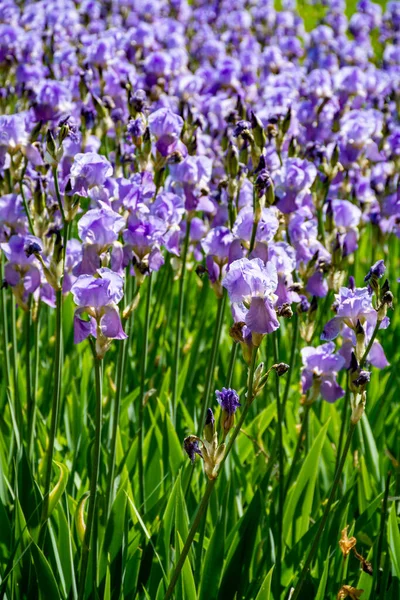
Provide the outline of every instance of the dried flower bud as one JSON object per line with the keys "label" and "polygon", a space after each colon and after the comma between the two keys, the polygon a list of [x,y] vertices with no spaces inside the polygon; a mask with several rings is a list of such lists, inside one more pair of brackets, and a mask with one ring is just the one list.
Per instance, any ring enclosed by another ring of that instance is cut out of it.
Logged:
{"label": "dried flower bud", "polygon": [[358,387],[361,387],[366,385],[370,380],[371,374],[369,371],[361,370],[358,377],[353,383]]}
{"label": "dried flower bud", "polygon": [[208,272],[207,268],[202,265],[197,265],[195,269],[196,274],[201,278]]}
{"label": "dried flower bud", "polygon": [[363,594],[364,590],[360,589],[357,589],[351,586],[345,585],[343,585],[340,589],[337,596],[337,600],[345,600],[346,598],[350,598],[350,600],[358,600],[361,596]]}
{"label": "dried flower bud", "polygon": [[348,525],[342,530],[341,534],[341,538],[339,541],[339,545],[344,557],[346,558],[350,552],[355,546],[357,542],[357,539],[353,536],[349,538],[348,535],[348,530],[349,526]]}
{"label": "dried flower bud", "polygon": [[239,343],[239,342],[243,343],[244,342],[243,333],[243,329],[245,326],[245,322],[236,322],[230,329],[229,333],[231,338],[236,342]]}
{"label": "dried flower bud", "polygon": [[290,368],[291,367],[287,364],[282,362],[272,366],[272,369],[274,369],[277,375],[280,377],[287,373]]}
{"label": "dried flower bud", "polygon": [[277,309],[277,315],[280,317],[286,318],[290,318],[293,316],[293,312],[290,304],[289,303],[285,303]]}
{"label": "dried flower bud", "polygon": [[199,447],[199,443],[200,439],[195,436],[188,436],[184,441],[184,449],[185,451],[188,455],[192,463],[194,463],[196,454],[203,458],[203,455]]}

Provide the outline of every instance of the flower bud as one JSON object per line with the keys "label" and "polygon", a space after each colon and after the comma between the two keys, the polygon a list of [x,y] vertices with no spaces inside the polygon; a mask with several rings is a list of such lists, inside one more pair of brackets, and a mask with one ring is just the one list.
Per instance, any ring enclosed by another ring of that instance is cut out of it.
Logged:
{"label": "flower bud", "polygon": [[262,150],[265,146],[267,139],[262,122],[252,111],[251,113],[251,122],[253,133],[254,140],[257,146]]}
{"label": "flower bud", "polygon": [[239,155],[237,147],[229,141],[229,144],[226,156],[226,163],[228,172],[231,177],[237,177],[239,170]]}
{"label": "flower bud", "polygon": [[291,108],[289,108],[282,122],[281,129],[284,135],[285,134],[286,134],[290,127],[291,121]]}
{"label": "flower bud", "polygon": [[213,439],[215,431],[215,420],[212,409],[208,407],[207,411],[204,429],[203,432],[204,437],[207,441],[211,443]]}

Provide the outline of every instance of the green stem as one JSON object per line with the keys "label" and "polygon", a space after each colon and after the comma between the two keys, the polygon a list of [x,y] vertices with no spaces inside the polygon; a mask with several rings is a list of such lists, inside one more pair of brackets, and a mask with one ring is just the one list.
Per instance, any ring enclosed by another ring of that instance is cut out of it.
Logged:
{"label": "green stem", "polygon": [[54,378],[54,383],[52,404],[51,413],[51,421],[49,438],[49,442],[47,450],[45,480],[43,497],[42,520],[42,525],[47,520],[48,514],[48,509],[49,495],[51,480],[54,449],[60,407],[61,377],[61,373],[62,367],[61,363],[62,349],[62,290],[56,291],[56,320],[55,343]]}
{"label": "green stem", "polygon": [[31,462],[33,465],[33,453],[35,434],[35,429],[37,409],[37,396],[38,382],[39,360],[40,325],[41,308],[41,304],[39,299],[37,310],[36,319],[34,322],[34,360],[32,401],[32,408],[30,418],[30,427],[28,433],[28,451]]}
{"label": "green stem", "polygon": [[234,367],[236,359],[238,344],[239,343],[234,342],[232,346],[229,363],[227,376],[226,380],[226,384],[227,388],[231,387],[233,375]]}
{"label": "green stem", "polygon": [[31,362],[31,341],[32,319],[32,296],[30,296],[28,303],[28,310],[25,314],[25,363],[26,385],[27,409],[28,431],[28,448],[29,450],[30,432],[32,427],[33,405],[32,383]]}
{"label": "green stem", "polygon": [[13,295],[11,293],[11,346],[12,344],[11,353],[11,357],[13,378],[14,396],[15,414],[21,442],[23,438],[23,412],[21,404],[21,400],[18,387],[18,350],[17,343],[16,320],[16,303]]}
{"label": "green stem", "polygon": [[291,347],[290,362],[289,361],[290,368],[287,374],[287,376],[284,393],[282,401],[282,409],[284,412],[289,393],[292,374],[294,370],[295,357],[298,343],[299,334],[298,319],[298,315],[295,311],[293,318],[292,343]]}
{"label": "green stem", "polygon": [[[194,538],[201,521],[203,515],[208,505],[209,500],[217,479],[209,480],[203,497],[183,548],[171,578],[164,600],[171,598],[180,574],[192,544]],[[253,386],[255,366],[258,347],[253,347],[252,357],[248,380],[247,393],[247,400],[239,420],[230,438],[226,448],[224,456],[219,467],[219,473],[230,452],[244,421],[253,399]]]}
{"label": "green stem", "polygon": [[[101,360],[97,358],[93,343],[92,345],[94,364],[95,377],[96,399],[96,411],[95,436],[93,453],[92,470],[90,484],[90,491],[88,512],[85,532],[82,550],[78,599],[81,600],[85,597],[85,588],[92,533],[97,495],[97,489],[100,465],[101,443],[102,413],[102,393]],[[96,587],[96,572],[93,572],[94,590]],[[95,547],[92,552],[96,552]]]}
{"label": "green stem", "polygon": [[380,530],[377,548],[376,559],[374,571],[374,576],[376,587],[376,597],[378,597],[379,591],[379,583],[380,566],[383,547],[385,532],[386,519],[387,513],[389,492],[390,488],[391,472],[389,472],[386,479],[384,499],[383,500],[381,515]]}
{"label": "green stem", "polygon": [[116,390],[115,394],[112,427],[111,441],[109,457],[107,486],[105,504],[105,514],[108,519],[113,499],[113,489],[115,466],[117,437],[119,421],[121,400],[123,384],[126,353],[126,345],[127,340],[126,339],[119,342],[117,365]]}
{"label": "green stem", "polygon": [[145,381],[147,366],[150,314],[152,287],[152,275],[150,274],[148,278],[148,283],[146,303],[146,308],[144,328],[144,335],[142,355],[141,370],[140,392],[139,399],[139,413],[138,417],[139,437],[138,451],[139,455],[139,483],[140,505],[143,506],[143,512],[145,512],[145,484],[144,461],[144,441],[145,437],[144,426],[144,411],[145,389]]}
{"label": "green stem", "polygon": [[186,230],[182,253],[182,262],[179,286],[178,308],[177,315],[175,341],[174,358],[173,379],[172,402],[172,407],[171,416],[174,427],[176,423],[177,398],[178,392],[179,364],[180,362],[180,350],[181,334],[183,314],[184,288],[184,283],[188,250],[190,235],[190,219],[188,219],[186,226]]}
{"label": "green stem", "polygon": [[284,496],[286,496],[288,492],[292,478],[294,474],[297,463],[300,456],[300,451],[302,446],[304,434],[307,436],[307,428],[311,404],[306,404],[304,408],[304,413],[300,431],[292,461],[289,472],[286,479],[284,490]]}
{"label": "green stem", "polygon": [[301,589],[315,554],[319,546],[320,539],[324,530],[332,505],[334,501],[341,477],[343,471],[353,435],[356,428],[356,423],[351,422],[348,434],[339,466],[337,470],[330,494],[324,510],[322,518],[311,548],[299,577],[294,593],[291,598],[291,600],[298,600]]}
{"label": "green stem", "polygon": [[25,212],[28,220],[29,228],[30,231],[33,236],[34,234],[34,228],[32,219],[30,213],[24,190],[24,178],[28,162],[28,161],[29,160],[25,159],[24,165],[22,170],[20,182],[20,191],[22,199]]}
{"label": "green stem", "polygon": [[62,217],[62,221],[65,228],[65,215],[60,192],[58,178],[57,167],[52,167],[52,171],[55,187],[56,196],[60,212]]}
{"label": "green stem", "polygon": [[[276,388],[277,414],[278,455],[279,471],[278,505],[278,517],[277,528],[278,532],[277,545],[276,568],[276,574],[277,588],[278,592],[277,597],[280,598],[281,572],[282,557],[283,525],[284,488],[284,460],[283,437],[283,406],[281,402],[280,393],[279,377],[275,376]],[[277,363],[279,362],[278,358],[279,354],[277,332],[273,332],[273,344],[274,362]]]}
{"label": "green stem", "polygon": [[209,358],[206,381],[200,420],[199,419],[198,431],[197,435],[200,436],[203,429],[207,406],[211,391],[214,373],[216,358],[220,339],[224,316],[227,296],[226,290],[224,289],[222,297],[218,299],[218,305],[216,321],[211,351]]}
{"label": "green stem", "polygon": [[1,294],[1,308],[3,332],[2,338],[3,342],[4,361],[6,380],[7,389],[11,389],[11,370],[9,350],[8,324],[7,315],[7,303],[6,288],[1,285],[4,279],[3,253],[1,251],[0,255],[1,287],[0,296]]}
{"label": "green stem", "polygon": [[380,327],[382,321],[378,319],[372,335],[365,351],[361,359],[359,364],[359,368],[362,369],[366,361],[368,356],[376,337]]}
{"label": "green stem", "polygon": [[349,374],[347,370],[346,375],[346,390],[344,399],[343,404],[341,418],[341,425],[338,443],[336,457],[335,473],[338,468],[342,450],[345,428],[347,420],[347,411],[349,404],[349,397],[350,393],[349,382]]}
{"label": "green stem", "polygon": [[254,248],[255,243],[258,224],[258,220],[256,218],[256,198],[255,194],[256,194],[255,188],[253,188],[253,223],[251,237],[249,251],[249,255],[250,255]]}

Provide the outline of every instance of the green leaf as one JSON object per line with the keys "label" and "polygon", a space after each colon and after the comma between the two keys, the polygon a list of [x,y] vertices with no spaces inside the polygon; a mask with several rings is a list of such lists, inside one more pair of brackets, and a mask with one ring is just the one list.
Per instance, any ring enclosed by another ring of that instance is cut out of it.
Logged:
{"label": "green leaf", "polygon": [[200,591],[199,596],[200,600],[213,600],[217,598],[221,569],[224,559],[225,535],[224,518],[221,516],[218,520],[214,529],[213,533],[209,542],[207,551],[205,557],[203,570],[202,574]]}
{"label": "green leaf", "polygon": [[[294,522],[294,516],[300,500],[302,499],[301,515],[299,525],[296,531],[295,542],[297,542],[306,532],[308,528],[315,486],[318,470],[318,466],[322,447],[324,443],[329,421],[322,427],[311,448],[304,461],[296,482],[292,487],[285,503],[283,523],[283,538],[288,545]],[[305,496],[303,498],[303,492],[305,492]]]}
{"label": "green leaf", "polygon": [[86,529],[86,525],[84,515],[85,506],[88,499],[90,495],[90,492],[86,492],[80,499],[76,508],[75,515],[75,524],[79,540],[83,545]]}
{"label": "green leaf", "polygon": [[262,584],[255,600],[270,600],[271,588],[271,584],[274,567],[274,565],[267,574]]}
{"label": "green leaf", "polygon": [[47,600],[50,598],[54,600],[60,599],[61,597],[53,572],[43,553],[37,545],[32,541],[31,550],[34,563],[40,596],[43,600]]}
{"label": "green leaf", "polygon": [[328,577],[329,569],[329,561],[330,549],[329,547],[326,557],[322,577],[319,584],[317,594],[315,598],[315,600],[324,600],[327,581]]}
{"label": "green leaf", "polygon": [[369,473],[372,473],[377,483],[380,481],[380,467],[379,455],[376,444],[375,439],[373,434],[366,414],[364,413],[361,420],[361,426],[365,447],[366,456],[365,458]]}
{"label": "green leaf", "polygon": [[[195,584],[189,558],[189,555],[186,559],[182,568],[181,575],[183,586],[184,596],[185,600],[197,600],[197,596]],[[178,531],[177,536],[178,536],[179,552],[181,554],[183,547],[183,543]]]}
{"label": "green leaf", "polygon": [[388,522],[388,537],[389,549],[393,567],[396,576],[400,579],[400,537],[399,528],[397,520],[396,509],[396,503],[394,502],[391,507]]}
{"label": "green leaf", "polygon": [[65,490],[68,482],[68,478],[69,472],[67,467],[65,464],[53,461],[55,465],[56,464],[60,471],[58,482],[52,490],[49,495],[48,512],[48,516],[50,516],[61,497]]}

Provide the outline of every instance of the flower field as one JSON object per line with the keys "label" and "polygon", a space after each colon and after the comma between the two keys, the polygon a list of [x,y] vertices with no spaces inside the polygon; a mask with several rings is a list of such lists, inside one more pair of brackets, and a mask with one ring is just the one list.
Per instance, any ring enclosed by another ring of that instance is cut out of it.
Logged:
{"label": "flower field", "polygon": [[400,600],[400,347],[399,287],[400,267],[400,2],[326,0],[322,3],[245,0],[47,0],[21,2],[0,1],[0,600],[357,600]]}

